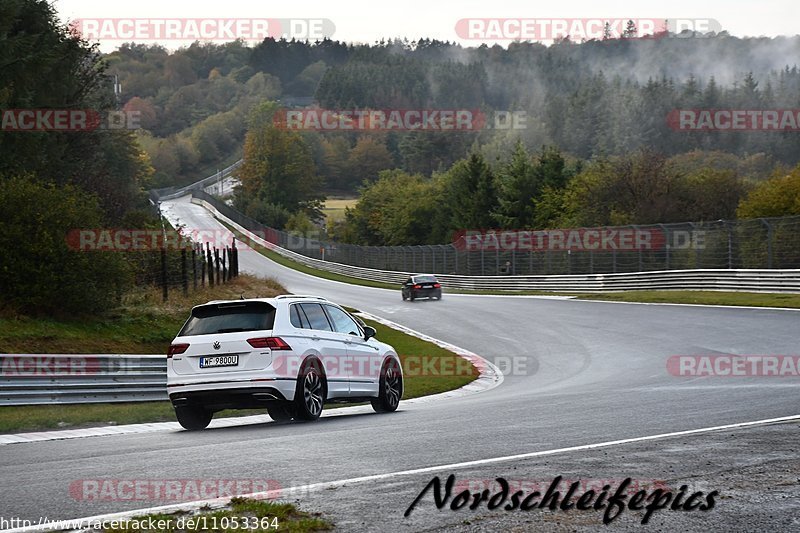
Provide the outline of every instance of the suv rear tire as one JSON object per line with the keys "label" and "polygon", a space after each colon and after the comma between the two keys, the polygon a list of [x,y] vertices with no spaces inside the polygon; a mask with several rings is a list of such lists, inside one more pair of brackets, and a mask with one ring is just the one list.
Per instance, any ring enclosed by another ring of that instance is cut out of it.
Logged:
{"label": "suv rear tire", "polygon": [[205,429],[209,424],[214,414],[200,406],[177,406],[175,409],[177,419],[181,426],[190,431]]}
{"label": "suv rear tire", "polygon": [[266,407],[269,415],[274,421],[279,423],[291,421],[295,416],[293,403],[286,401],[282,401],[278,402],[273,402]]}
{"label": "suv rear tire", "polygon": [[327,394],[327,389],[325,376],[321,368],[321,363],[316,359],[311,359],[303,364],[302,368],[298,375],[294,401],[294,406],[296,413],[296,419],[301,420],[312,421],[318,419],[321,414]]}

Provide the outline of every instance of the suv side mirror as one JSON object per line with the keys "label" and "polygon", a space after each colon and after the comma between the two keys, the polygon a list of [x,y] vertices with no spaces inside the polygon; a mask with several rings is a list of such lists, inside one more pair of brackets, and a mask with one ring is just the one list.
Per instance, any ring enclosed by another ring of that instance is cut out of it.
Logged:
{"label": "suv side mirror", "polygon": [[364,340],[367,341],[371,338],[376,336],[376,329],[370,326],[364,326]]}

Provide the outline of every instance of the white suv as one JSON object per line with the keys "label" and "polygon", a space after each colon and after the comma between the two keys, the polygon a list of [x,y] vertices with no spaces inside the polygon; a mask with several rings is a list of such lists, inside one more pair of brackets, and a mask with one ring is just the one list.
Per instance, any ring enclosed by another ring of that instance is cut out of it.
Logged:
{"label": "white suv", "polygon": [[377,412],[390,412],[396,410],[403,393],[403,377],[400,361],[393,347],[375,340],[376,330],[322,297],[284,295],[273,298],[221,301],[213,301],[193,308],[190,316],[168,350],[167,390],[180,424],[188,430],[204,429],[210,423],[213,413],[225,409],[265,407],[274,420],[282,422],[294,419],[314,420],[319,417],[325,402],[370,402]]}

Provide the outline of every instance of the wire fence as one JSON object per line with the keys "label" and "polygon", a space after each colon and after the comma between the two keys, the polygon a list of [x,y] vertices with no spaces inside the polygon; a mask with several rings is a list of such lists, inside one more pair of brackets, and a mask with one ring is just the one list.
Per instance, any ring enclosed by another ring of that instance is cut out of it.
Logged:
{"label": "wire fence", "polygon": [[127,253],[127,259],[133,266],[136,285],[153,285],[161,288],[163,300],[167,300],[171,291],[180,290],[185,295],[191,290],[195,290],[199,287],[212,286],[226,283],[239,274],[238,249],[234,239],[229,246],[213,247],[207,242],[204,248],[202,243],[193,243],[178,250],[173,250],[163,247],[159,250]]}
{"label": "wire fence", "polygon": [[308,257],[355,266],[385,270],[478,276],[513,275],[557,275],[613,273],[692,269],[785,269],[800,268],[800,216],[733,221],[723,221],[532,231],[464,231],[457,235],[452,244],[407,246],[363,246],[329,241],[317,235],[302,235],[268,228],[206,192],[194,190],[192,195],[209,203],[227,217],[270,242]]}

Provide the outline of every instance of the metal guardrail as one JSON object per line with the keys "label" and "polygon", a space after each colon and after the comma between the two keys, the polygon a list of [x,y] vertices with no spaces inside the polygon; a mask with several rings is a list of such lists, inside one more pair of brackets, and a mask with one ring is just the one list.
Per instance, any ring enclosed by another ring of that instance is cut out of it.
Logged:
{"label": "metal guardrail", "polygon": [[[702,290],[800,293],[800,269],[690,269],[686,270],[665,270],[608,274],[505,276],[475,276],[436,274],[445,288],[476,290],[506,290],[510,291],[531,290],[574,292],[587,292],[633,290]],[[326,271],[361,279],[399,285],[413,272],[379,270],[316,259],[281,247],[253,233],[228,217],[219,209],[202,197],[193,197],[192,202],[199,204],[252,238],[256,242],[301,264]]]}
{"label": "metal guardrail", "polygon": [[[446,275],[477,276],[502,276],[508,273],[519,276],[584,275],[628,273],[651,271],[713,269],[721,270],[744,269],[799,269],[800,262],[800,216],[794,216],[733,221],[720,221],[595,228],[573,228],[543,231],[557,233],[562,244],[567,235],[581,239],[581,232],[597,234],[600,229],[610,235],[632,234],[636,232],[653,245],[649,248],[625,249],[613,245],[603,249],[576,246],[575,250],[536,244],[529,231],[527,249],[524,232],[519,238],[519,250],[515,245],[513,230],[510,246],[474,246],[481,240],[462,235],[452,244],[403,246],[365,246],[328,240],[314,232],[304,235],[268,228],[203,190],[191,190],[192,197],[206,201],[229,219],[260,235],[266,235],[270,242],[310,258],[376,270],[408,272],[428,272]],[[505,242],[502,231],[496,242]]]}
{"label": "metal guardrail", "polygon": [[180,197],[197,190],[203,190],[210,186],[231,176],[235,170],[239,168],[243,162],[242,158],[228,167],[196,182],[179,188],[171,187],[160,189],[155,189],[150,191],[150,198],[155,203]]}
{"label": "metal guardrail", "polygon": [[9,406],[47,404],[76,404],[150,401],[167,401],[166,382],[166,355],[96,355],[74,354],[0,354],[0,405]]}

